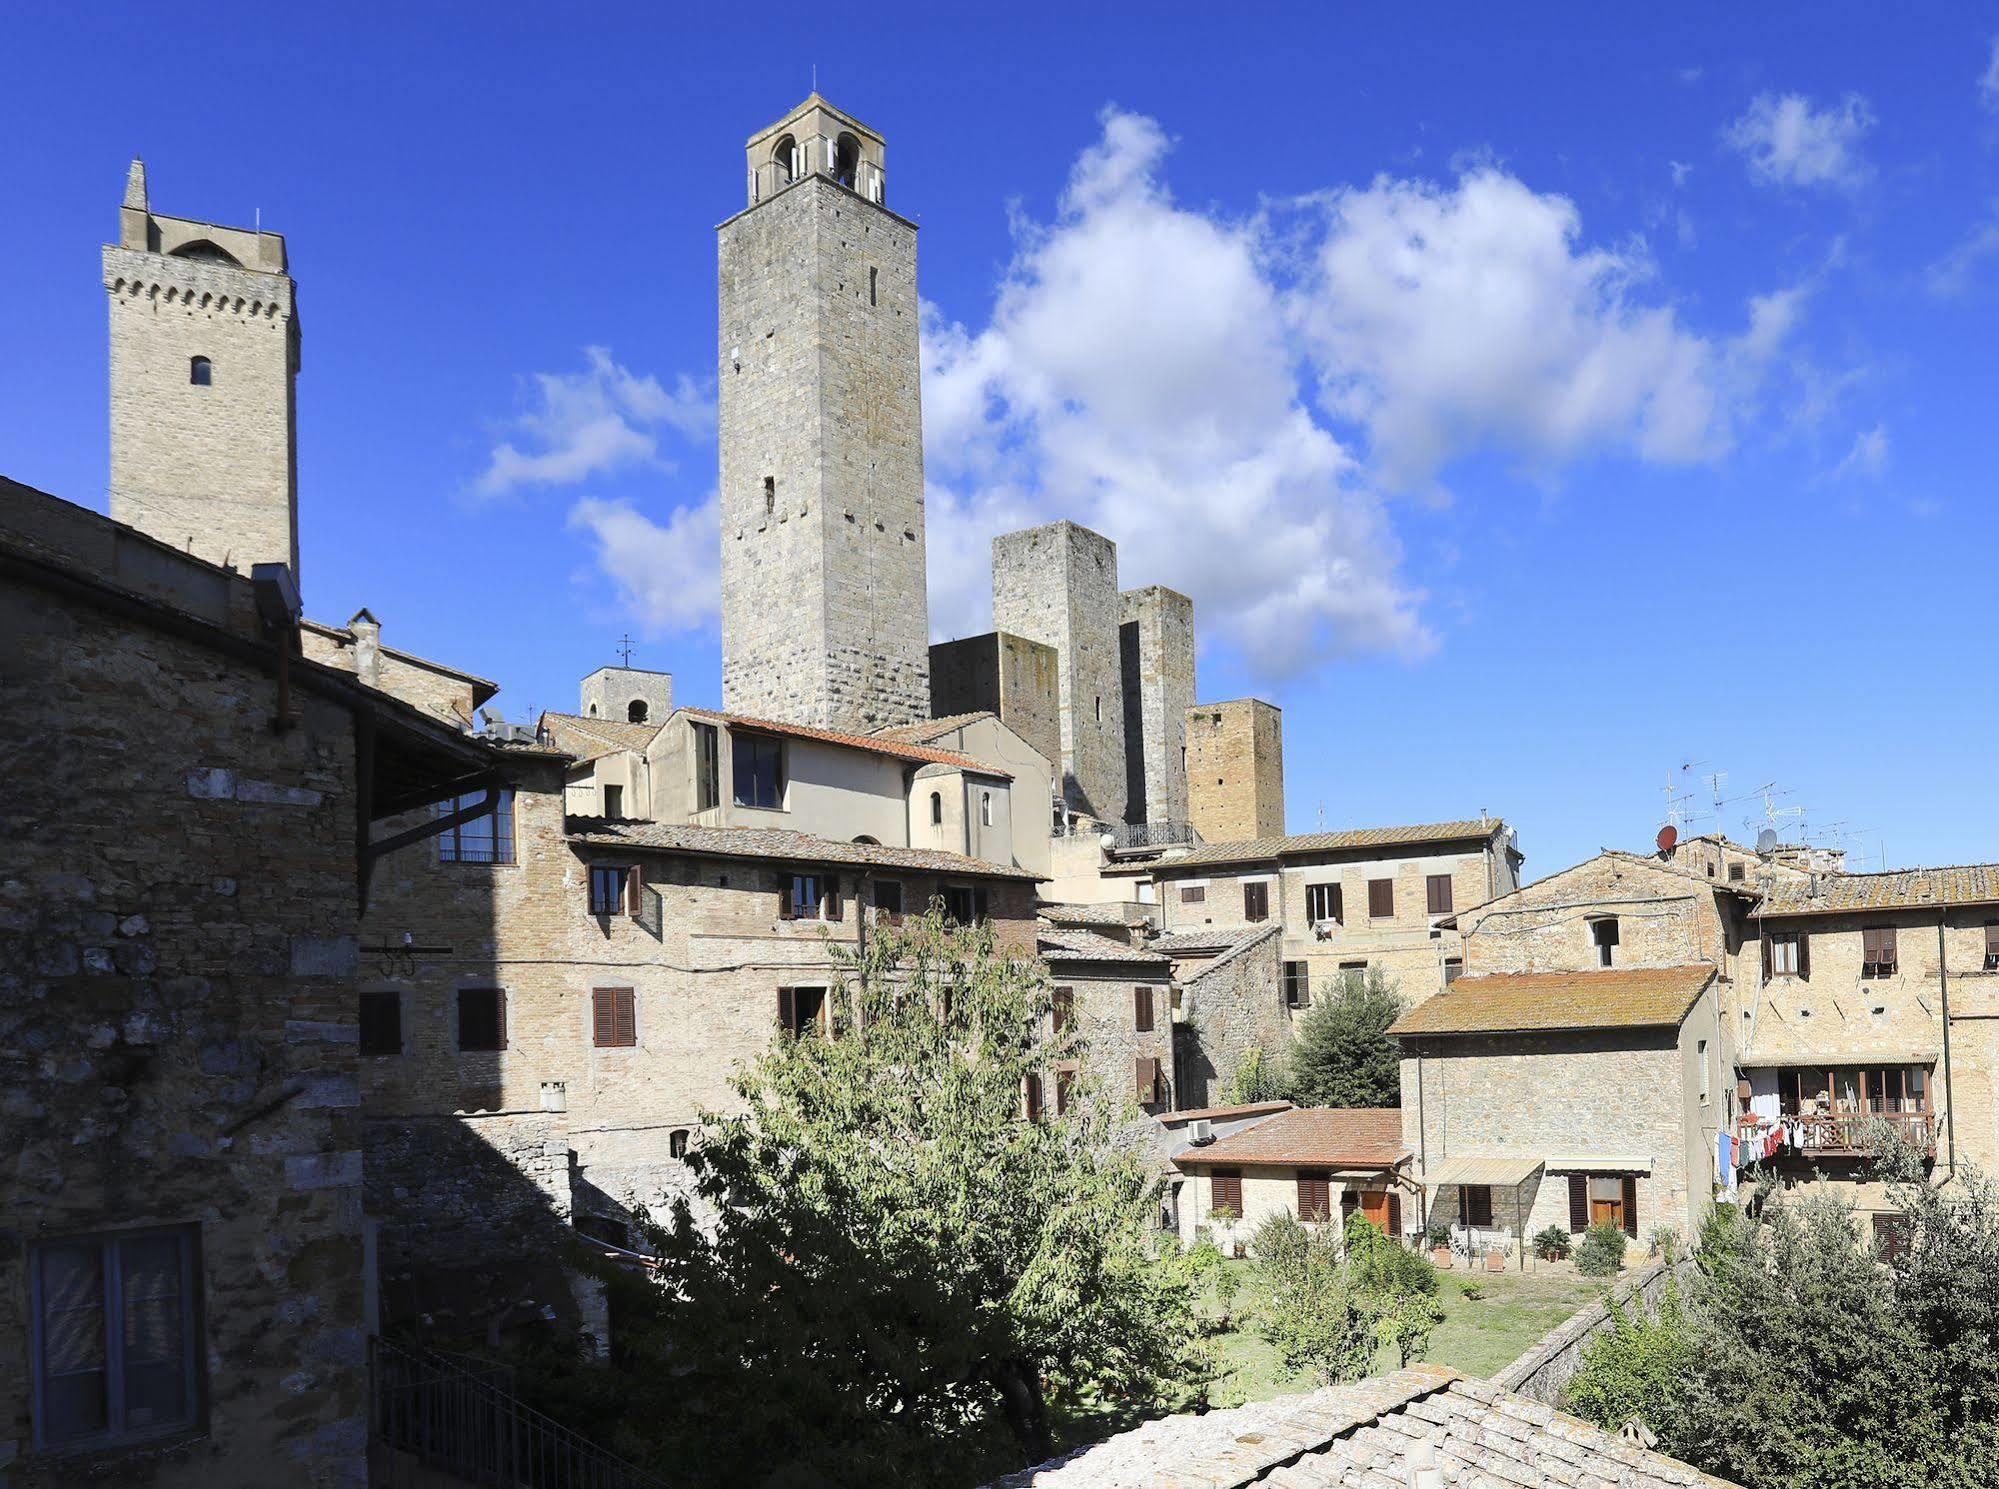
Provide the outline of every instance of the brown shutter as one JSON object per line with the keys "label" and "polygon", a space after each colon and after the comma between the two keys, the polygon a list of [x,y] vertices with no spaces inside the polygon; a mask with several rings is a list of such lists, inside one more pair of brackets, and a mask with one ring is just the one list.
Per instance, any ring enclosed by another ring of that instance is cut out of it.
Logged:
{"label": "brown shutter", "polygon": [[1155,1058],[1145,1057],[1135,1060],[1135,1094],[1140,1105],[1150,1104],[1158,1100],[1159,1061]]}
{"label": "brown shutter", "polygon": [[1388,1196],[1388,1236],[1398,1237],[1402,1234],[1401,1213],[1401,1195],[1397,1192],[1391,1191]]}
{"label": "brown shutter", "polygon": [[838,875],[830,875],[824,881],[824,889],[822,901],[824,918],[830,921],[839,921],[843,915],[841,896],[841,882]]}
{"label": "brown shutter", "polygon": [[1343,886],[1335,883],[1332,887],[1332,898],[1333,920],[1343,923],[1344,919],[1343,896]]}
{"label": "brown shutter", "polygon": [[1391,879],[1375,879],[1368,882],[1369,903],[1368,912],[1370,918],[1392,918],[1394,914],[1394,885]]}
{"label": "brown shutter", "polygon": [[1052,989],[1052,1008],[1053,1030],[1056,1034],[1060,1034],[1069,1027],[1073,1018],[1073,988],[1065,986]]}
{"label": "brown shutter", "polygon": [[636,1046],[635,989],[619,989],[616,1007],[619,1040],[623,1046]]}
{"label": "brown shutter", "polygon": [[1569,1195],[1570,1227],[1572,1233],[1581,1234],[1589,1228],[1589,1202],[1587,1176],[1580,1174],[1571,1174],[1568,1179]]}
{"label": "brown shutter", "polygon": [[599,988],[592,991],[593,1033],[593,1044],[598,1047],[605,1047],[617,1043],[614,997],[611,989]]}
{"label": "brown shutter", "polygon": [[1490,1227],[1493,1223],[1493,1198],[1490,1186],[1486,1185],[1469,1186],[1463,1191],[1467,1198],[1465,1208],[1468,1225],[1480,1227]]}
{"label": "brown shutter", "polygon": [[1809,960],[1809,949],[1810,937],[1808,933],[1800,931],[1797,936],[1797,972],[1800,979],[1809,980],[1810,975]]}
{"label": "brown shutter", "polygon": [[1626,1236],[1635,1239],[1638,1235],[1637,1190],[1637,1180],[1635,1175],[1626,1174],[1622,1179],[1623,1215],[1623,1226]]}
{"label": "brown shutter", "polygon": [[790,920],[796,917],[791,893],[793,877],[789,872],[780,871],[778,878],[778,919]]}
{"label": "brown shutter", "polygon": [[1065,1112],[1070,1104],[1071,1092],[1076,1073],[1071,1069],[1060,1068],[1056,1071],[1055,1084],[1055,1109],[1058,1114]]}
{"label": "brown shutter", "polygon": [[797,1025],[795,991],[789,987],[780,987],[777,992],[778,1022],[780,1027],[788,1032],[795,1032]]}
{"label": "brown shutter", "polygon": [[1150,1032],[1154,1029],[1152,989],[1148,986],[1139,985],[1133,988],[1135,1023],[1135,1032]]}
{"label": "brown shutter", "polygon": [[640,866],[635,864],[625,870],[627,912],[631,918],[638,919],[641,913],[643,886],[643,880]]}
{"label": "brown shutter", "polygon": [[1211,1211],[1227,1208],[1239,1219],[1242,1215],[1242,1193],[1240,1172],[1235,1170],[1216,1170],[1211,1172]]}
{"label": "brown shutter", "polygon": [[1042,1114],[1042,1087],[1040,1075],[1030,1072],[1024,1077],[1025,1097],[1025,1113],[1028,1121],[1040,1122]]}
{"label": "brown shutter", "polygon": [[1763,980],[1766,985],[1770,983],[1773,977],[1773,944],[1771,934],[1766,930],[1761,935],[1762,972]]}

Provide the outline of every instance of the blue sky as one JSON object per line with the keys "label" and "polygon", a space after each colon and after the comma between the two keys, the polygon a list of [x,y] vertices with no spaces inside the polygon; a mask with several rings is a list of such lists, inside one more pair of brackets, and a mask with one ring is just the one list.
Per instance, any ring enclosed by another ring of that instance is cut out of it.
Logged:
{"label": "blue sky", "polygon": [[[1284,706],[1291,829],[1500,813],[1518,825],[1532,873],[1653,835],[1666,783],[1724,770],[1728,797],[1774,780],[1815,831],[1842,822],[1890,864],[1999,858],[1999,799],[1991,788],[1993,316],[1999,301],[1999,12],[1975,6],[1682,6],[1640,25],[1624,7],[883,7],[349,8],[338,19],[222,4],[170,25],[149,9],[17,7],[0,60],[0,183],[12,269],[0,336],[0,471],[97,507],[106,481],[104,311],[97,266],[132,154],[146,157],[158,210],[284,231],[299,284],[302,578],[310,612],[337,621],[367,603],[391,642],[498,678],[507,710],[565,706],[626,630],[689,702],[717,696],[712,596],[714,225],[743,203],[742,139],[798,102],[811,83],[888,137],[888,203],[921,223],[934,626],[941,636],[984,625],[983,545],[998,528],[1070,514],[1119,540],[1124,583],[1173,582],[1197,600],[1203,696],[1265,695]],[[1761,802],[1731,801],[1718,820],[1739,837]]]}

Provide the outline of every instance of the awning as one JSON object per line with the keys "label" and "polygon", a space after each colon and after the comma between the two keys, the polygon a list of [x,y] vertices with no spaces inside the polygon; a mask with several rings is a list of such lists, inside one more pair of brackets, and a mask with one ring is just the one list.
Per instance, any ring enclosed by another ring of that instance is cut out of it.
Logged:
{"label": "awning", "polygon": [[1941,1060],[1941,1047],[1912,1043],[1876,1043],[1857,1042],[1842,1046],[1840,1053],[1833,1056],[1820,1047],[1807,1052],[1766,1048],[1747,1050],[1737,1060],[1745,1071],[1755,1068],[1802,1068],[1821,1071],[1828,1069],[1880,1064],[1935,1064]]}
{"label": "awning", "polygon": [[1614,1174],[1631,1173],[1650,1173],[1654,1166],[1652,1158],[1648,1156],[1625,1154],[1610,1154],[1572,1155],[1551,1155],[1545,1161],[1546,1170],[1555,1172]]}
{"label": "awning", "polygon": [[1443,1160],[1425,1176],[1427,1184],[1433,1187],[1445,1185],[1477,1185],[1497,1187],[1515,1187],[1529,1180],[1543,1165],[1543,1159],[1494,1156],[1463,1156]]}

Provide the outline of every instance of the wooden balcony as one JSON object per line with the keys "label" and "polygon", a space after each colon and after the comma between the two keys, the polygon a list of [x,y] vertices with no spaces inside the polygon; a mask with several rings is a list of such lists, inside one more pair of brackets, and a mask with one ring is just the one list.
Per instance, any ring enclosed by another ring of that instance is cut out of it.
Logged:
{"label": "wooden balcony", "polygon": [[[1779,1119],[1786,1132],[1786,1145],[1779,1149],[1778,1156],[1831,1157],[1868,1157],[1874,1150],[1873,1133],[1884,1125],[1933,1159],[1937,1144],[1937,1116],[1932,1111],[1909,1113],[1841,1113],[1783,1117]],[[1761,1124],[1746,1121],[1738,1124],[1737,1136],[1750,1139],[1761,1129]]]}

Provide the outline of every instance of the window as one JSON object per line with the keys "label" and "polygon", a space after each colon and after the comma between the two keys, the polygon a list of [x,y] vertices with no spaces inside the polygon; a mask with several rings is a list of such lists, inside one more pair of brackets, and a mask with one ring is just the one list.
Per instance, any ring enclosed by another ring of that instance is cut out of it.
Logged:
{"label": "window", "polygon": [[885,918],[892,922],[899,922],[903,912],[904,903],[903,884],[897,880],[876,880],[872,886],[872,900],[879,918]]}
{"label": "window", "polygon": [[359,996],[359,1051],[362,1055],[377,1056],[401,1054],[402,1038],[400,1022],[400,994],[394,991],[364,991]]}
{"label": "window", "polygon": [[1453,880],[1450,874],[1431,874],[1426,877],[1427,913],[1431,915],[1447,915],[1453,912]]}
{"label": "window", "polygon": [[1330,1175],[1327,1171],[1299,1169],[1296,1173],[1296,1198],[1297,1218],[1302,1221],[1325,1221],[1331,1219]]}
{"label": "window", "polygon": [[[511,788],[501,787],[492,792],[492,807],[490,811],[443,830],[437,837],[439,862],[510,864],[514,863],[514,794]],[[438,816],[448,817],[479,803],[488,793],[475,791],[439,803]]]}
{"label": "window", "polygon": [[1444,962],[1444,981],[1446,988],[1463,975],[1463,962],[1461,958],[1446,958]]}
{"label": "window", "polygon": [[606,818],[618,819],[623,817],[622,802],[623,787],[616,784],[606,784],[603,791],[603,813]]}
{"label": "window", "polygon": [[1882,978],[1894,975],[1896,968],[1896,932],[1893,926],[1863,928],[1863,978]]}
{"label": "window", "polygon": [[992,795],[989,791],[982,791],[980,797],[980,821],[982,827],[989,827],[993,826]]}
{"label": "window", "polygon": [[635,724],[646,724],[649,720],[649,704],[643,699],[632,699],[628,705],[627,713],[629,722]]}
{"label": "window", "polygon": [[1766,945],[1766,979],[1777,976],[1808,977],[1808,939],[1802,932],[1772,932]]}
{"label": "window", "polygon": [[1076,1069],[1072,1066],[1057,1067],[1055,1074],[1055,1110],[1058,1115],[1065,1112],[1071,1103],[1073,1086],[1076,1078]]}
{"label": "window", "polygon": [[1742,863],[1736,862],[1730,864],[1728,868],[1728,877],[1730,881],[1743,881],[1746,877],[1746,866]]}
{"label": "window", "polygon": [[507,1046],[505,1027],[505,995],[503,990],[495,988],[467,988],[458,990],[458,1047],[461,1052],[492,1052],[504,1050]]}
{"label": "window", "polygon": [[798,1038],[810,1033],[821,1034],[825,1032],[829,1013],[825,987],[794,987],[778,989],[778,1021],[781,1029]]}
{"label": "window", "polygon": [[968,925],[986,920],[988,911],[987,889],[981,887],[950,886],[943,890],[946,918],[960,925]]}
{"label": "window", "polygon": [[669,1135],[669,1157],[677,1160],[685,1158],[689,1147],[690,1133],[688,1129],[674,1129]]}
{"label": "window", "polygon": [[696,812],[706,812],[719,806],[719,731],[714,724],[695,722],[692,727],[695,757],[696,781]]}
{"label": "window", "polygon": [[1489,1227],[1493,1225],[1493,1198],[1491,1185],[1462,1185],[1458,1191],[1459,1223],[1468,1227]]}
{"label": "window", "polygon": [[1073,988],[1065,986],[1052,989],[1052,1032],[1058,1036],[1070,1026],[1073,1020]]}
{"label": "window", "polygon": [[1638,1236],[1637,1180],[1635,1175],[1598,1175],[1570,1174],[1568,1181],[1571,1231],[1579,1235],[1591,1225],[1607,1223],[1620,1227],[1629,1238]]}
{"label": "window", "polygon": [[1133,988],[1135,1031],[1140,1033],[1151,1032],[1154,1028],[1153,988],[1145,985],[1138,985]]}
{"label": "window", "polygon": [[212,385],[212,365],[209,358],[202,356],[196,356],[190,359],[189,381],[192,386],[207,387]]}
{"label": "window", "polygon": [[1394,914],[1394,886],[1393,879],[1371,879],[1368,884],[1369,902],[1368,914],[1371,919],[1393,918]]}
{"label": "window", "polygon": [[1369,963],[1365,959],[1339,962],[1339,972],[1344,977],[1350,975],[1356,978],[1365,978],[1369,968]]}
{"label": "window", "polygon": [[1342,886],[1337,883],[1319,883],[1306,886],[1307,919],[1315,924],[1331,922],[1338,923],[1343,921],[1343,903]]}
{"label": "window", "polygon": [[196,1232],[192,1226],[45,1242],[31,1248],[31,1358],[36,1442],[47,1447],[106,1445],[194,1426],[200,1345],[195,1278]]}
{"label": "window", "polygon": [[824,914],[827,919],[839,919],[837,893],[831,889],[827,876],[814,873],[791,872],[780,874],[779,893],[779,919],[815,919]]}
{"label": "window", "polygon": [[796,146],[792,136],[786,135],[780,139],[775,148],[773,157],[776,171],[776,177],[779,184],[788,184],[795,179],[795,156]]}
{"label": "window", "polygon": [[1142,1107],[1157,1104],[1161,1098],[1161,1073],[1160,1062],[1157,1058],[1141,1057],[1134,1062],[1136,1100]]}
{"label": "window", "polygon": [[869,302],[871,307],[878,304],[877,284],[878,280],[878,269],[871,266],[869,270]]}
{"label": "window", "polygon": [[1283,962],[1283,991],[1285,1006],[1295,1009],[1307,1006],[1310,1002],[1309,968],[1305,961],[1296,960]]}
{"label": "window", "polygon": [[1711,1091],[1711,1078],[1708,1057],[1708,1040],[1702,1039],[1697,1041],[1697,1059],[1699,1067],[1699,1102],[1704,1106],[1709,1104]]}
{"label": "window", "polygon": [[636,916],[639,885],[639,872],[631,866],[592,865],[589,870],[589,914],[598,917],[607,917],[623,913]]}
{"label": "window", "polygon": [[943,806],[941,792],[934,791],[930,793],[929,804],[930,821],[932,825],[941,825],[943,818]]}
{"label": "window", "polygon": [[1042,1117],[1043,1094],[1041,1077],[1035,1073],[1027,1073],[1023,1079],[1023,1112],[1026,1119],[1031,1122],[1039,1122]]}
{"label": "window", "polygon": [[1984,952],[1983,965],[1986,970],[1999,970],[1999,922],[1984,925]]}
{"label": "window", "polygon": [[1269,885],[1265,882],[1244,882],[1243,888],[1244,919],[1252,923],[1266,921],[1269,915]]}
{"label": "window", "polygon": [[1619,946],[1619,926],[1616,917],[1604,917],[1590,921],[1591,936],[1600,967],[1613,966],[1615,949]]}
{"label": "window", "polygon": [[636,1047],[635,1014],[635,990],[629,987],[593,989],[592,998],[593,1023],[593,1043],[596,1048]]}
{"label": "window", "polygon": [[1240,1170],[1218,1168],[1211,1171],[1210,1180],[1211,1195],[1210,1210],[1211,1218],[1225,1211],[1234,1218],[1242,1218],[1242,1195]]}
{"label": "window", "polygon": [[766,475],[763,479],[763,488],[766,516],[772,516],[775,512],[775,477]]}
{"label": "window", "polygon": [[783,748],[781,742],[773,738],[738,732],[732,735],[734,803],[739,806],[770,810],[781,810],[783,790]]}
{"label": "window", "polygon": [[1201,903],[1205,901],[1206,885],[1197,884],[1180,886],[1180,902],[1186,904]]}

